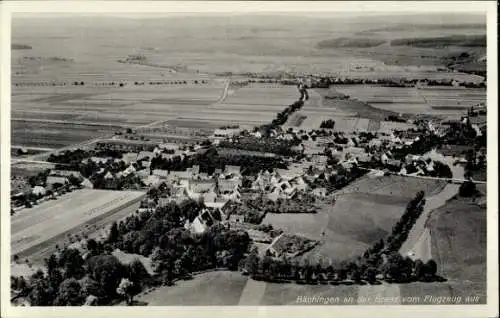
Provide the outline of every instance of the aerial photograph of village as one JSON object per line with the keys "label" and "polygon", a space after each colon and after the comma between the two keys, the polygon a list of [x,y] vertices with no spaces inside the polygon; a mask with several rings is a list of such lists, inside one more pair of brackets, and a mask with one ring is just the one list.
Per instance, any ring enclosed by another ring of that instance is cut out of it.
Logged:
{"label": "aerial photograph of village", "polygon": [[383,14],[229,13],[157,15],[27,14],[13,13],[11,25],[10,206],[10,299],[12,306],[233,306],[309,305],[421,305],[486,304],[486,237],[487,97],[486,13],[450,12]]}

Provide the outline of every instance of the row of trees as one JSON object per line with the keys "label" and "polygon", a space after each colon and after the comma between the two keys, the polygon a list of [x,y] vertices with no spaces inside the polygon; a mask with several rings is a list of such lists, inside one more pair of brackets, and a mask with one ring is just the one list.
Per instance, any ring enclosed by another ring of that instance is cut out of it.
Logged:
{"label": "row of trees", "polygon": [[[310,88],[327,88],[333,85],[354,85],[358,84],[379,85],[390,87],[414,87],[419,83],[423,83],[429,86],[454,86],[455,80],[451,79],[429,79],[425,80],[419,79],[396,79],[386,78],[372,79],[350,78],[343,78],[322,76],[320,77],[315,76],[315,80],[311,83]],[[277,77],[269,76],[268,77],[254,75],[260,79],[250,79],[248,83],[266,83],[271,84],[271,83],[283,85],[297,85],[297,80],[293,79],[281,79],[281,76]],[[485,88],[487,83],[483,81],[479,83],[467,82],[460,82],[459,85],[468,88]]]}
{"label": "row of trees", "polygon": [[322,121],[320,125],[320,128],[323,129],[333,129],[335,125],[335,121],[331,119],[323,121]]}
{"label": "row of trees", "polygon": [[[13,85],[17,87],[45,86],[80,86],[84,86],[87,84],[91,86],[111,86],[124,87],[129,83],[125,82],[116,81],[104,82],[98,82],[86,83],[83,81],[74,81],[72,82],[34,82],[14,83]],[[143,81],[134,81],[132,85],[138,86],[151,85],[149,86],[158,85],[186,85],[190,84],[184,80],[182,81],[151,81],[147,82]],[[209,82],[205,80],[194,80],[193,83],[197,85],[198,84],[206,84]]]}
{"label": "row of trees", "polygon": [[276,131],[280,131],[282,125],[286,123],[290,115],[303,107],[305,101],[299,100],[285,108],[282,112],[277,114],[276,118],[269,124],[264,125],[258,128],[262,132],[265,137],[269,137],[271,133],[274,129]]}
{"label": "row of trees", "polygon": [[344,261],[336,265],[326,264],[320,259],[317,263],[312,264],[306,259],[300,262],[295,259],[291,260],[287,257],[277,258],[273,258],[267,255],[263,257],[259,256],[257,250],[253,249],[245,261],[244,266],[244,272],[248,273],[253,279],[277,282],[290,282],[294,281],[300,284],[312,284],[325,283],[338,284],[352,282],[360,284],[366,282],[373,284],[381,280],[393,282],[431,281],[436,279],[437,265],[433,259],[425,263],[419,260],[415,261],[407,257],[403,258],[400,254],[396,253],[390,254],[385,260],[378,263],[374,263],[369,260],[359,258],[351,261]]}

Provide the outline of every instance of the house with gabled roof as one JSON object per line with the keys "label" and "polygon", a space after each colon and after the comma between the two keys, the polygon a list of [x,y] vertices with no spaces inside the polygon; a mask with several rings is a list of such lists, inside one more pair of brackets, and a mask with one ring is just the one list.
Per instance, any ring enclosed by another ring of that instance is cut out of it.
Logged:
{"label": "house with gabled roof", "polygon": [[224,175],[227,176],[231,175],[236,176],[241,176],[241,170],[240,166],[227,165],[225,166]]}
{"label": "house with gabled roof", "polygon": [[171,181],[186,180],[190,180],[192,176],[192,172],[190,171],[170,171],[167,177],[168,180]]}
{"label": "house with gabled roof", "polygon": [[69,183],[69,182],[68,178],[64,177],[52,176],[48,176],[46,182],[47,186],[55,186],[53,185],[58,184],[65,185]]}
{"label": "house with gabled roof", "polygon": [[126,164],[131,164],[137,162],[138,153],[132,152],[127,152],[129,153],[124,153],[121,160]]}
{"label": "house with gabled roof", "polygon": [[215,181],[211,180],[190,180],[189,185],[191,191],[198,193],[206,193],[215,188]]}
{"label": "house with gabled roof", "polygon": [[225,195],[230,194],[237,190],[239,190],[241,182],[240,180],[230,179],[218,179],[216,188],[218,193],[222,195]]}
{"label": "house with gabled roof", "polygon": [[140,151],[138,155],[136,160],[139,161],[143,159],[147,159],[148,158],[150,160],[156,157],[156,154],[154,152],[150,151]]}
{"label": "house with gabled roof", "polygon": [[163,179],[167,179],[168,175],[169,175],[169,171],[167,170],[159,169],[155,169],[152,171],[152,175],[158,176],[158,177]]}

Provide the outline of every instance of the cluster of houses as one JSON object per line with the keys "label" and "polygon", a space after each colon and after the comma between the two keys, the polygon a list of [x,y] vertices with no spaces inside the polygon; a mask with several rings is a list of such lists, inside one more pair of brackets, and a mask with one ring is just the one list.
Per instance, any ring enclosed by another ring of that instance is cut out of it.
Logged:
{"label": "cluster of houses", "polygon": [[78,188],[93,188],[92,182],[82,176],[80,172],[76,171],[52,169],[54,170],[50,170],[45,180],[39,179],[36,184],[31,185],[27,178],[19,176],[11,178],[11,207],[15,210],[23,208],[27,201],[33,201],[33,203],[56,197],[68,190],[72,190]]}

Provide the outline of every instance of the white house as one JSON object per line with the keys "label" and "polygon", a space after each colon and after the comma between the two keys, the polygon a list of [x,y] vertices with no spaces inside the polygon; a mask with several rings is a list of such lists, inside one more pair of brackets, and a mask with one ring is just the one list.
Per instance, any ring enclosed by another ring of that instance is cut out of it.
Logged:
{"label": "white house", "polygon": [[137,160],[138,154],[133,152],[129,152],[129,153],[124,153],[121,160],[125,162],[125,164],[129,165],[130,164],[135,163]]}
{"label": "white house", "polygon": [[41,186],[36,186],[32,189],[32,193],[37,196],[44,196],[46,193],[46,189]]}

